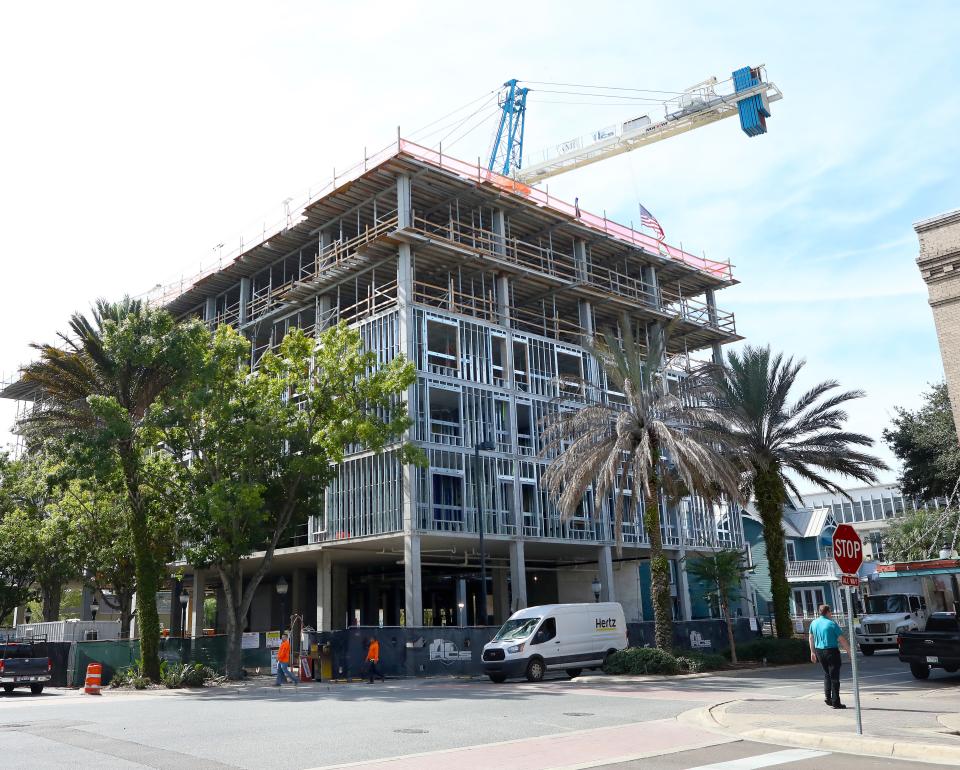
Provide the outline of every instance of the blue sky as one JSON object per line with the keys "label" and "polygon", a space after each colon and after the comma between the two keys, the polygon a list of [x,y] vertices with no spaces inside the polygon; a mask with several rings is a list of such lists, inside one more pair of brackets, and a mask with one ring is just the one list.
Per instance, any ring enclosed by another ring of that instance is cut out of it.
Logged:
{"label": "blue sky", "polygon": [[[638,199],[658,216],[670,242],[732,262],[741,284],[718,295],[719,305],[735,312],[742,335],[808,360],[805,383],[831,377],[869,394],[851,410],[851,426],[878,438],[895,405],[915,406],[926,384],[943,377],[926,291],[917,271],[914,221],[960,206],[956,35],[960,27],[960,4],[944,2],[809,4],[806,9],[751,12],[715,3],[203,3],[171,3],[160,14],[129,4],[8,4],[1,13],[4,119],[0,126],[0,208],[6,236],[0,299],[0,371],[10,372],[30,357],[29,342],[52,339],[71,311],[86,308],[95,297],[140,292],[209,261],[214,245],[280,211],[281,202],[392,139],[399,124],[405,134],[499,86],[506,78],[674,90],[743,66],[763,64],[786,97],[774,104],[769,135],[748,140],[733,119],[549,181],[552,193],[627,222],[634,218]],[[531,94],[526,146],[533,150],[635,115],[634,107],[551,104],[549,95]],[[449,152],[472,159],[487,149],[492,122],[466,138]],[[13,420],[12,405],[0,403],[0,429]]]}

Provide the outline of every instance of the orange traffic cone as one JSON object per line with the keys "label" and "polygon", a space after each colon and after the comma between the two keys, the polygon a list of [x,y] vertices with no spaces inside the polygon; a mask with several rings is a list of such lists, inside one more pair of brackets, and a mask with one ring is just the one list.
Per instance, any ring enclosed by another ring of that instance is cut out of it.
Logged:
{"label": "orange traffic cone", "polygon": [[101,695],[101,687],[102,665],[98,663],[89,663],[87,669],[84,692],[90,694]]}

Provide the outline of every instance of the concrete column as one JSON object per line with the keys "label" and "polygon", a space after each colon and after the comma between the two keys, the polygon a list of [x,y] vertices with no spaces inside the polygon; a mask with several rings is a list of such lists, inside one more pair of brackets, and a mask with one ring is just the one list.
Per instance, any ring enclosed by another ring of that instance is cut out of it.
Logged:
{"label": "concrete column", "polygon": [[503,209],[495,208],[493,214],[493,226],[494,238],[493,249],[494,253],[501,256],[505,256],[506,252],[506,236],[505,215]]}
{"label": "concrete column", "polygon": [[586,243],[582,240],[578,239],[573,242],[574,254],[573,253],[576,270],[576,273],[578,282],[585,283],[587,280],[588,271]]}
{"label": "concrete column", "polygon": [[423,604],[421,574],[420,539],[419,535],[411,532],[404,535],[405,602],[405,621],[407,626],[423,626]]}
{"label": "concrete column", "polygon": [[501,568],[497,568],[492,570],[493,588],[493,597],[494,623],[501,624],[510,616],[507,570]]}
{"label": "concrete column", "polygon": [[510,278],[505,274],[498,274],[496,278],[496,294],[498,322],[505,327],[509,328],[511,324],[510,317],[509,296],[510,298]]}
{"label": "concrete column", "polygon": [[212,326],[216,312],[216,298],[212,296],[208,296],[205,301],[204,316],[204,320],[207,324]]}
{"label": "concrete column", "polygon": [[612,602],[616,601],[616,597],[611,548],[608,544],[599,547],[598,552],[598,574],[601,585],[600,601],[607,602]]}
{"label": "concrete column", "polygon": [[509,548],[512,601],[511,611],[514,612],[527,606],[527,595],[524,541],[519,539],[510,542]]}
{"label": "concrete column", "polygon": [[463,627],[468,625],[467,621],[468,613],[467,599],[466,580],[460,577],[456,584],[456,598],[457,610],[456,625]]}
{"label": "concrete column", "polygon": [[180,602],[180,598],[183,588],[182,581],[174,579],[171,592],[171,599],[170,636],[174,638],[182,636],[183,632],[182,624],[183,616],[182,608]]}
{"label": "concrete column", "polygon": [[682,620],[692,620],[691,601],[689,583],[684,561],[678,559],[675,561],[678,579],[677,584],[677,592],[681,608]]}
{"label": "concrete column", "polygon": [[403,229],[412,226],[412,185],[411,178],[406,175],[400,175],[397,179],[397,191],[398,229]]}
{"label": "concrete column", "polygon": [[653,294],[653,300],[655,308],[660,308],[662,305],[662,300],[659,288],[657,270],[655,266],[651,265],[647,267],[647,283],[649,283]]}
{"label": "concrete column", "polygon": [[204,603],[206,584],[206,575],[204,571],[199,569],[194,572],[193,588],[191,595],[191,600],[188,614],[189,618],[188,622],[190,626],[191,638],[197,638],[203,636],[204,616]]}
{"label": "concrete column", "polygon": [[242,326],[249,320],[249,303],[251,291],[251,279],[248,277],[242,277],[240,280],[239,318],[239,325]]}
{"label": "concrete column", "polygon": [[25,616],[26,606],[19,606],[13,608],[13,618],[12,622],[14,629],[19,625],[25,623]]}
{"label": "concrete column", "polygon": [[333,614],[332,566],[329,554],[326,550],[321,550],[317,562],[316,630],[321,631],[331,631],[333,627]]}
{"label": "concrete column", "polygon": [[578,301],[579,320],[583,335],[583,345],[592,343],[594,331],[592,305],[591,301],[582,299]]}

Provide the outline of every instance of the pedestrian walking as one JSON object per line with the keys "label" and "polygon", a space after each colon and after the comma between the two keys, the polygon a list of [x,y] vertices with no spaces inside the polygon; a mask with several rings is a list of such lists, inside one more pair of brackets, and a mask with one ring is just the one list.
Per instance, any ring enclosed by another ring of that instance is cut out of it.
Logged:
{"label": "pedestrian walking", "polygon": [[277,672],[275,686],[280,688],[285,679],[297,686],[299,681],[292,675],[289,669],[290,655],[290,647],[289,636],[287,632],[283,632],[282,639],[277,655]]}
{"label": "pedestrian walking", "polygon": [[840,646],[851,655],[855,655],[841,628],[833,619],[831,605],[824,604],[819,606],[819,617],[810,624],[808,639],[812,662],[819,662],[824,672],[824,685],[825,703],[835,709],[846,709],[845,705],[841,703],[839,694],[841,661]]}
{"label": "pedestrian walking", "polygon": [[386,680],[379,668],[380,654],[380,647],[377,639],[374,635],[370,640],[366,657],[366,661],[368,668],[369,684],[373,684],[375,675],[379,677],[382,682]]}

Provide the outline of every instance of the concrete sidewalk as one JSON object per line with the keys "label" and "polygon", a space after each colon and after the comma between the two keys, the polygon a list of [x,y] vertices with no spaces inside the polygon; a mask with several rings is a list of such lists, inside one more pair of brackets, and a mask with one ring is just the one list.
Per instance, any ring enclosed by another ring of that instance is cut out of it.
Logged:
{"label": "concrete sidewalk", "polygon": [[680,714],[679,720],[701,728],[715,729],[747,739],[792,746],[908,760],[922,760],[960,767],[960,716],[957,712],[957,695],[948,690],[912,696],[892,692],[861,692],[863,735],[856,735],[856,721],[852,692],[842,692],[841,697],[848,706],[847,710],[834,710],[824,704],[822,693],[787,699],[772,698],[733,700]]}

